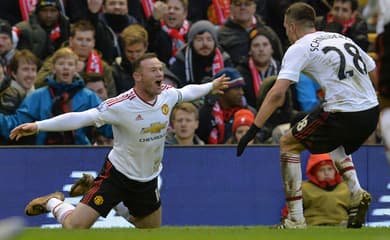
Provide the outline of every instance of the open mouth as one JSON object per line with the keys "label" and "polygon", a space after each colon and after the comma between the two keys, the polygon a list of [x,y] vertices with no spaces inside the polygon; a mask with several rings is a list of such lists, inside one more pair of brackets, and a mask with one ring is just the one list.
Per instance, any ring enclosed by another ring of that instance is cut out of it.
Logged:
{"label": "open mouth", "polygon": [[162,80],[158,80],[154,82],[156,83],[156,85],[160,87],[161,87],[162,83]]}
{"label": "open mouth", "polygon": [[168,17],[167,19],[167,23],[174,24],[176,23],[177,19],[172,17]]}
{"label": "open mouth", "polygon": [[70,73],[64,73],[60,75],[62,76],[63,79],[68,79],[70,77]]}
{"label": "open mouth", "polygon": [[29,84],[33,84],[34,83],[34,79],[32,79],[28,78],[30,79],[25,79],[25,83]]}
{"label": "open mouth", "polygon": [[174,17],[168,17],[168,21],[175,21],[177,19]]}

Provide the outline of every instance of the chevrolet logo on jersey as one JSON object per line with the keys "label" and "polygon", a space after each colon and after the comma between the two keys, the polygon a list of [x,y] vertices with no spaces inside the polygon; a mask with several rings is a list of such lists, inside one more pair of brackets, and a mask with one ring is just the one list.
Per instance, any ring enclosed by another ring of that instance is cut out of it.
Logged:
{"label": "chevrolet logo on jersey", "polygon": [[166,128],[167,124],[167,122],[163,123],[153,123],[149,126],[151,127],[146,128],[142,128],[142,133],[157,133],[161,132],[161,130]]}

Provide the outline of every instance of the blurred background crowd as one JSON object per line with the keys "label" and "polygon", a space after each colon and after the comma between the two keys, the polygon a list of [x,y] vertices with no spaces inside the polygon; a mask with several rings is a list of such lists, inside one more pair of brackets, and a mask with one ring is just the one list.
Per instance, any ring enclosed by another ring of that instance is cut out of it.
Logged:
{"label": "blurred background crowd", "polygon": [[[283,25],[284,10],[296,0],[125,0],[2,0],[0,12],[0,145],[17,144],[60,144],[111,145],[112,140],[105,135],[104,129],[87,128],[74,131],[32,136],[17,142],[10,141],[8,137],[10,131],[19,124],[45,119],[68,111],[81,111],[98,106],[100,102],[129,90],[134,84],[132,63],[145,52],[155,52],[164,65],[165,83],[179,88],[189,84],[198,84],[210,81],[225,73],[230,79],[229,86],[223,95],[211,95],[195,102],[179,104],[174,108],[166,143],[179,145],[236,144],[252,123],[257,110],[276,79],[283,55],[289,45]],[[301,0],[313,6],[317,14],[317,30],[340,33],[352,39],[381,65],[385,66],[388,60],[385,56],[389,17],[385,10],[390,1],[348,0]],[[309,76],[302,73],[299,82],[291,86],[284,104],[271,116],[252,144],[277,144],[280,137],[301,114],[321,103],[323,94],[317,83]],[[379,131],[366,141],[371,144],[382,143]],[[381,92],[386,93],[388,83],[381,84],[379,80],[375,84]],[[67,65],[67,58],[77,58],[76,66]]]}

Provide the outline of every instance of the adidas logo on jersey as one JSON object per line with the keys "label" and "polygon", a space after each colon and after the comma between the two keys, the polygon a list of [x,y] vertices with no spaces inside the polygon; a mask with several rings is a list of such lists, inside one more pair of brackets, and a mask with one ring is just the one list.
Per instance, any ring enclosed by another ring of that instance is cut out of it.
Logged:
{"label": "adidas logo on jersey", "polygon": [[143,117],[139,114],[138,114],[135,120],[138,121],[143,120]]}

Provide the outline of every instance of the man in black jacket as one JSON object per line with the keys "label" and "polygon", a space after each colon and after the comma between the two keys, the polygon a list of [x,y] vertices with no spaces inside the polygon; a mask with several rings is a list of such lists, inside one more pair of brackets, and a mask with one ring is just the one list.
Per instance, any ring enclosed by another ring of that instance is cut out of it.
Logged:
{"label": "man in black jacket", "polygon": [[340,33],[350,38],[361,47],[364,51],[368,50],[369,43],[368,38],[368,28],[367,24],[365,20],[359,16],[358,9],[358,0],[334,0],[332,7],[326,16],[320,17],[317,18],[316,23],[317,30],[320,30]]}
{"label": "man in black jacket", "polygon": [[39,0],[37,3],[35,12],[31,14],[28,20],[17,23],[15,30],[18,36],[18,42],[17,49],[28,49],[34,53],[37,57],[43,61],[44,59],[54,53],[69,37],[69,32],[70,24],[67,17],[60,12],[61,6],[59,0]]}
{"label": "man in black jacket", "polygon": [[271,43],[274,50],[274,58],[279,61],[280,61],[283,55],[283,51],[280,39],[272,29],[263,22],[259,16],[255,15],[257,0],[233,0],[231,3],[231,16],[224,25],[218,30],[218,40],[223,49],[227,51],[231,57],[234,65],[236,66],[243,57],[247,56],[249,51],[250,39],[250,31],[255,28],[260,29],[264,29],[272,33]]}

